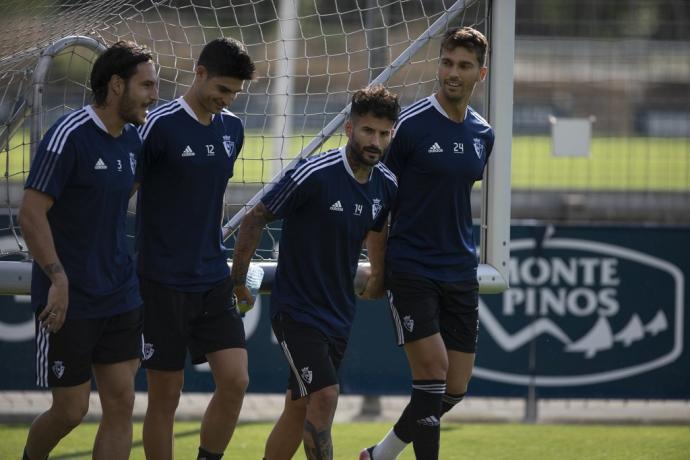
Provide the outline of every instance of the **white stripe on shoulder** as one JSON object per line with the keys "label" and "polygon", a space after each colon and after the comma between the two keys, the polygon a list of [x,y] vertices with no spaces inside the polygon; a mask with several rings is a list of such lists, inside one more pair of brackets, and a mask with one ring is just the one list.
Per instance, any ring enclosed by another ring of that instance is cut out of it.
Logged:
{"label": "white stripe on shoulder", "polygon": [[397,179],[393,172],[388,169],[384,164],[379,162],[374,166],[380,171],[381,171],[384,176],[385,177],[391,181],[397,186]]}
{"label": "white stripe on shoulder", "polygon": [[177,99],[158,107],[151,112],[147,118],[146,123],[137,129],[142,140],[145,140],[152,128],[159,119],[172,114],[183,109],[183,108]]}
{"label": "white stripe on shoulder", "polygon": [[485,124],[485,125],[490,127],[490,125],[486,119],[480,115],[477,111],[472,108],[468,106],[468,112],[478,119],[481,123]]}
{"label": "white stripe on shoulder", "polygon": [[327,154],[316,157],[310,158],[296,169],[292,177],[293,181],[300,183],[315,171],[327,166],[340,162],[341,160],[340,155]]}
{"label": "white stripe on shoulder", "polygon": [[57,153],[61,153],[60,145],[67,136],[73,127],[82,124],[91,118],[85,108],[82,108],[69,115],[63,119],[52,133],[51,137],[46,150]]}
{"label": "white stripe on shoulder", "polygon": [[408,119],[433,107],[433,105],[425,98],[425,103],[416,105],[413,110],[406,111],[405,113],[400,116],[394,128],[397,129]]}
{"label": "white stripe on shoulder", "polygon": [[408,106],[404,107],[401,111],[400,116],[402,116],[411,111],[415,110],[421,106],[427,104],[431,102],[430,99],[431,96],[428,96],[413,103]]}
{"label": "white stripe on shoulder", "polygon": [[340,155],[323,155],[309,160],[298,167],[291,177],[292,183],[287,185],[275,195],[271,201],[264,204],[274,213],[280,209],[285,202],[298,187],[301,184],[311,175],[317,171],[339,163],[341,160]]}
{"label": "white stripe on shoulder", "polygon": [[229,116],[235,118],[239,119],[239,117],[235,114],[227,109],[224,109],[221,111],[221,115]]}

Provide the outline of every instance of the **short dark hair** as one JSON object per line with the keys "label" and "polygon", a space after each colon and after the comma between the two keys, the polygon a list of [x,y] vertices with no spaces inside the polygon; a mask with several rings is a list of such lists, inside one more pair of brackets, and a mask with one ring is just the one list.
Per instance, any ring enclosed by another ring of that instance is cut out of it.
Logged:
{"label": "short dark hair", "polygon": [[441,43],[440,51],[446,50],[451,51],[458,47],[462,47],[470,51],[475,53],[480,66],[484,66],[488,47],[488,40],[481,32],[471,27],[460,27],[450,29],[445,33]]}
{"label": "short dark hair", "polygon": [[400,106],[398,96],[389,91],[381,85],[374,85],[356,91],[353,95],[351,104],[350,117],[371,114],[378,118],[386,118],[394,122],[397,121],[400,111]]}
{"label": "short dark hair", "polygon": [[201,65],[205,67],[210,76],[233,77],[242,80],[249,80],[253,79],[255,72],[255,66],[242,43],[234,39],[225,37],[221,37],[208,42],[204,47],[198,59],[197,65]]}
{"label": "short dark hair", "polygon": [[90,82],[94,101],[96,105],[103,105],[106,100],[108,92],[108,84],[113,75],[117,75],[127,82],[136,73],[136,69],[139,63],[152,61],[152,55],[147,47],[128,41],[119,41],[111,46],[97,58],[93,66],[90,77]]}

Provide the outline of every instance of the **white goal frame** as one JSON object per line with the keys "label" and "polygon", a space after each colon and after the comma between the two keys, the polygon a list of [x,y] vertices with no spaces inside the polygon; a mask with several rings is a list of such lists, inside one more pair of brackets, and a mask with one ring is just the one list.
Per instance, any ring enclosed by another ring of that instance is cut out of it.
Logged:
{"label": "white goal frame", "polygon": [[[490,42],[489,65],[488,120],[495,130],[495,142],[482,183],[482,202],[480,232],[480,264],[478,270],[480,293],[501,293],[509,287],[508,270],[509,262],[511,167],[514,44],[515,40],[515,0],[488,0],[488,34]],[[33,89],[28,105],[17,111],[14,118],[8,122],[8,128],[20,125],[21,118],[40,112],[44,79],[53,57],[66,47],[78,45],[87,47],[101,53],[106,47],[93,38],[73,36],[59,40],[42,52],[33,77]],[[223,228],[223,237],[227,238],[236,230],[245,214],[282,175],[284,171],[292,167],[301,159],[314,153],[344,122],[349,112],[349,104],[323,128],[300,153],[296,158],[285,164],[282,170],[240,209]],[[431,40],[435,40],[452,19],[462,12],[469,1],[458,0],[415,41],[375,78],[369,84],[383,84],[413,56],[415,52]],[[0,295],[30,294],[31,262],[0,262]],[[266,274],[261,289],[265,292],[271,291],[275,269],[275,261],[260,261]],[[35,116],[31,125],[32,156],[42,134],[41,117]],[[362,262],[355,281],[356,287],[365,280],[368,263]],[[3,134],[2,144],[12,136],[12,129],[7,129]]]}

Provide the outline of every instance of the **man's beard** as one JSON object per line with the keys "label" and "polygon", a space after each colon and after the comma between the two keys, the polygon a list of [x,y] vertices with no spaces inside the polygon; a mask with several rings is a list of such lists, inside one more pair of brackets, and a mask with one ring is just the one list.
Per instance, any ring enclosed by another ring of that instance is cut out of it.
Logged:
{"label": "man's beard", "polygon": [[128,88],[126,86],[124,95],[120,98],[119,111],[119,115],[126,123],[140,124],[144,123],[138,118],[137,112],[140,106],[134,99],[130,97]]}
{"label": "man's beard", "polygon": [[[360,163],[367,166],[374,166],[379,163],[382,157],[383,153],[381,150],[375,147],[366,147],[362,148],[359,143],[353,140],[350,145],[350,150],[355,160]],[[373,160],[366,159],[365,152],[368,150],[376,153],[379,155],[377,159]]]}

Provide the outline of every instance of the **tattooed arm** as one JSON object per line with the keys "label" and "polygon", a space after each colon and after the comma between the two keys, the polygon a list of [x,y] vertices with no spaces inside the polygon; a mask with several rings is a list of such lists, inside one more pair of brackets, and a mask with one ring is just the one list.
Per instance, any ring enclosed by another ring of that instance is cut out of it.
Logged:
{"label": "tattooed arm", "polygon": [[55,332],[59,330],[64,322],[68,305],[68,280],[57,254],[47,216],[48,210],[52,207],[54,200],[50,195],[28,188],[25,193],[20,211],[20,224],[22,232],[30,252],[36,262],[42,269],[51,282],[46,307],[40,312],[39,319],[49,332]]}
{"label": "tattooed arm", "polygon": [[276,218],[266,207],[262,202],[258,202],[244,217],[239,227],[237,239],[235,243],[231,275],[234,287],[234,292],[239,302],[246,302],[250,305],[253,305],[254,300],[245,284],[249,265],[252,257],[259,243],[264,226]]}

